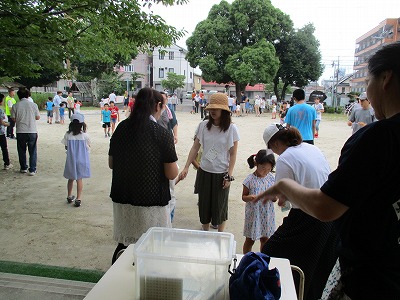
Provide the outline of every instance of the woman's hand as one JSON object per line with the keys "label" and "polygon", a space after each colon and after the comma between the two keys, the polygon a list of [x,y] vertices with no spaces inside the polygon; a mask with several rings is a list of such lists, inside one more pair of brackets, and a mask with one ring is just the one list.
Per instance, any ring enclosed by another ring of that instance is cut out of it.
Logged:
{"label": "woman's hand", "polygon": [[260,194],[258,194],[252,202],[254,203],[259,201],[262,200],[264,204],[268,201],[276,202],[277,200],[279,206],[283,206],[285,201],[287,200],[286,196],[281,192],[280,191],[276,184],[275,184],[264,192]]}
{"label": "woman's hand", "polygon": [[223,183],[223,189],[225,189],[229,187],[231,182],[232,181],[226,180],[224,178]]}
{"label": "woman's hand", "polygon": [[188,173],[188,168],[185,167],[179,175],[179,181],[182,180],[184,180],[186,177]]}

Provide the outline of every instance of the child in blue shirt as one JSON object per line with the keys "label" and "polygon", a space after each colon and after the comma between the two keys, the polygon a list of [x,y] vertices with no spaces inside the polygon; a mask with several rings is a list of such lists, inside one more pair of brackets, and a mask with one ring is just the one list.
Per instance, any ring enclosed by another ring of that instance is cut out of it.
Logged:
{"label": "child in blue shirt", "polygon": [[60,105],[59,114],[60,112],[60,123],[61,125],[64,124],[65,116],[64,118],[65,112],[65,105],[63,101]]}
{"label": "child in blue shirt", "polygon": [[47,122],[48,124],[52,124],[53,112],[53,108],[54,106],[52,97],[48,97],[48,99],[45,106],[46,107],[47,115]]}
{"label": "child in blue shirt", "polygon": [[102,128],[103,126],[104,130],[105,138],[110,137],[110,129],[111,115],[111,111],[109,110],[109,106],[106,102],[104,105],[104,109],[102,110],[101,111],[101,119],[103,123]]}

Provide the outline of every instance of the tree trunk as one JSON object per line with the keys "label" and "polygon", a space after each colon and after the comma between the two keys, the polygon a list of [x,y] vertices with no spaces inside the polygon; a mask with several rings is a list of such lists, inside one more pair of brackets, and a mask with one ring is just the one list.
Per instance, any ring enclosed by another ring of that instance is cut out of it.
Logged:
{"label": "tree trunk", "polygon": [[278,103],[280,101],[279,90],[278,92],[279,77],[276,76],[273,81],[274,85],[274,93],[277,98]]}
{"label": "tree trunk", "polygon": [[289,82],[285,82],[282,89],[281,94],[281,98],[283,102],[285,99],[286,91],[289,84],[287,83]]}

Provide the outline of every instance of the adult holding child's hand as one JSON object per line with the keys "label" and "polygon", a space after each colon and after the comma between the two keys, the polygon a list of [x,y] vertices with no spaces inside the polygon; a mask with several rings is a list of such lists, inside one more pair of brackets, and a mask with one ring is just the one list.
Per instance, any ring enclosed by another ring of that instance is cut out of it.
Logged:
{"label": "adult holding child's hand", "polygon": [[226,222],[228,218],[228,200],[230,183],[234,180],[233,173],[236,157],[239,135],[236,125],[231,122],[231,112],[228,106],[228,99],[227,95],[220,93],[216,93],[210,96],[209,105],[204,109],[209,111],[209,119],[201,122],[197,128],[194,141],[185,165],[179,176],[181,180],[187,177],[190,164],[194,161],[202,145],[203,151],[200,163],[200,167],[197,172],[196,183],[196,190],[198,193],[199,205],[199,215],[203,230],[209,230],[210,222],[214,225],[218,225],[218,231],[224,231]]}

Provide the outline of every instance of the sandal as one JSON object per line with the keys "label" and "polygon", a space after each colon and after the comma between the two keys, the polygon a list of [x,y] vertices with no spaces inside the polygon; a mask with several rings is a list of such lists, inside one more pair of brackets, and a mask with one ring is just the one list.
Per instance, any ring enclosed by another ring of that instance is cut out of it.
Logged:
{"label": "sandal", "polygon": [[67,202],[70,203],[74,202],[75,198],[75,196],[73,195],[67,197]]}
{"label": "sandal", "polygon": [[74,206],[77,207],[79,207],[81,204],[81,200],[77,199],[78,200],[75,200]]}

